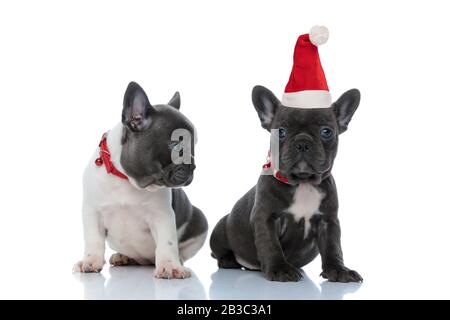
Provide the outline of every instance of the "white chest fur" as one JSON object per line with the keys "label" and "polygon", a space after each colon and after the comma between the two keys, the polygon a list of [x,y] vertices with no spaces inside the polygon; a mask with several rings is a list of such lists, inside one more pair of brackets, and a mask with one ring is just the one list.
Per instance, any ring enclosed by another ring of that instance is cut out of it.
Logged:
{"label": "white chest fur", "polygon": [[304,218],[305,222],[305,228],[304,237],[306,238],[309,232],[310,226],[310,220],[313,215],[320,213],[319,210],[320,205],[323,198],[323,194],[316,187],[311,184],[307,183],[301,183],[297,188],[294,193],[293,202],[291,205],[286,211],[294,216],[295,221],[297,222]]}
{"label": "white chest fur", "polygon": [[[107,240],[112,249],[136,260],[142,263],[154,260],[155,250],[155,236],[151,229],[156,230],[158,225],[165,219],[172,220],[172,194],[170,188],[154,188],[152,191],[136,188],[131,177],[128,181],[107,173],[104,166],[96,167],[95,160],[99,154],[97,149],[94,153],[85,170],[83,182],[84,189],[83,206],[83,213],[88,221],[96,221],[101,229],[107,230]],[[114,165],[121,172],[125,172],[120,162],[122,127],[120,123],[108,133],[108,147],[111,153],[111,158]],[[163,229],[160,233],[167,231]]]}

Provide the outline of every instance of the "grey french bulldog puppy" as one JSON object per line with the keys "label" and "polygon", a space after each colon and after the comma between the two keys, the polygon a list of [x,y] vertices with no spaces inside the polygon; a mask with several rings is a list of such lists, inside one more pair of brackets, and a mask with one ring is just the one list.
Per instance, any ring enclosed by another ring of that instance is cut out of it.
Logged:
{"label": "grey french bulldog puppy", "polygon": [[116,252],[110,259],[110,265],[155,265],[155,277],[160,278],[188,278],[191,271],[182,264],[197,253],[206,239],[208,226],[206,218],[200,210],[191,204],[181,187],[189,185],[193,181],[195,132],[194,126],[180,111],[180,96],[177,92],[167,104],[152,105],[143,89],[136,82],[131,82],[125,91],[121,121],[103,137],[100,144],[89,161],[84,173],[83,182],[83,218],[85,249],[83,259],[74,266],[74,272],[99,272],[105,263],[105,241]]}
{"label": "grey french bulldog puppy", "polygon": [[359,282],[363,279],[357,272],[346,267],[344,263],[340,240],[341,232],[338,217],[338,198],[335,184],[331,171],[338,147],[338,136],[345,131],[360,102],[360,92],[356,89],[348,90],[329,108],[304,109],[284,107],[271,91],[261,86],[255,86],[252,93],[252,100],[261,122],[262,127],[276,135],[279,143],[279,173],[288,180],[282,182],[273,175],[261,175],[256,185],[237,202],[230,213],[221,219],[213,230],[210,240],[212,255],[217,261],[220,268],[244,268],[262,271],[268,280],[279,281],[298,281],[303,277],[298,269],[309,263],[320,253],[322,260],[322,276],[330,281],[347,282]]}

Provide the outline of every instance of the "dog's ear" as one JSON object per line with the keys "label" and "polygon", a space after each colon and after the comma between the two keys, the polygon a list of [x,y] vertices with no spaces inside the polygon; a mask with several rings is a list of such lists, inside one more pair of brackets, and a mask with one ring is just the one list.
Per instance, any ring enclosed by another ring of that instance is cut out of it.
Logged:
{"label": "dog's ear", "polygon": [[268,89],[262,86],[254,86],[252,93],[252,98],[253,104],[257,112],[261,122],[261,126],[266,130],[270,131],[272,121],[277,109],[281,104],[274,94]]}
{"label": "dog's ear", "polygon": [[130,82],[125,92],[123,103],[122,117],[122,121],[123,125],[127,126],[131,131],[136,132],[141,131],[147,128],[151,121],[150,116],[155,110],[150,103],[146,94],[142,88],[135,82]]}
{"label": "dog's ear", "polygon": [[336,117],[339,129],[339,133],[342,133],[346,131],[349,123],[360,102],[360,93],[358,89],[351,89],[344,93],[337,101],[333,103],[332,107]]}
{"label": "dog's ear", "polygon": [[177,109],[178,111],[180,108],[181,101],[180,99],[180,95],[178,91],[177,91],[168,103],[168,105],[169,105]]}

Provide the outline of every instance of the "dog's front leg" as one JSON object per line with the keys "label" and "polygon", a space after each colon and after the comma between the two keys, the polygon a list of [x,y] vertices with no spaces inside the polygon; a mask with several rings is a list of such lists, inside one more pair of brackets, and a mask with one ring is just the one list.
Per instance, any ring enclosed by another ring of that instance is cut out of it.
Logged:
{"label": "dog's front leg", "polygon": [[360,282],[364,279],[357,272],[348,268],[344,265],[340,239],[341,234],[339,221],[337,217],[328,218],[324,217],[319,221],[318,234],[318,244],[319,250],[322,260],[322,267],[323,271],[320,275],[332,282]]}
{"label": "dog's front leg", "polygon": [[73,269],[74,272],[100,272],[105,264],[104,256],[105,252],[105,229],[101,221],[99,213],[93,208],[85,204],[83,206],[83,221],[84,239],[85,247],[83,260],[76,263]]}
{"label": "dog's front leg", "polygon": [[181,279],[190,277],[191,275],[190,271],[181,264],[179,256],[178,239],[175,218],[175,213],[171,207],[167,209],[159,210],[153,214],[149,223],[151,231],[156,243],[155,260],[155,277],[168,279],[173,278]]}
{"label": "dog's front leg", "polygon": [[323,271],[320,275],[332,282],[358,282],[362,281],[362,277],[355,271],[344,266],[343,255],[341,247],[341,231],[338,216],[338,198],[334,180],[331,176],[323,182],[321,186],[327,196],[323,199],[319,211],[323,213],[318,221],[317,234],[317,241],[319,250],[322,260],[322,267]]}
{"label": "dog's front leg", "polygon": [[290,281],[299,281],[302,277],[302,276],[298,269],[288,263],[284,256],[275,228],[275,218],[270,211],[255,207],[251,214],[251,224],[253,229],[255,240],[255,244],[258,258],[261,264],[261,268],[265,276],[268,280],[285,282]]}

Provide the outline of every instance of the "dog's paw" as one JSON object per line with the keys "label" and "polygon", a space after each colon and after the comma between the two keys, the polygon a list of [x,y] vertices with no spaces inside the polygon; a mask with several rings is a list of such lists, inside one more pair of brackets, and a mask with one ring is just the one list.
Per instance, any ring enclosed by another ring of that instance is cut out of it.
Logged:
{"label": "dog's paw", "polygon": [[328,268],[324,270],[321,274],[321,276],[331,282],[341,282],[345,283],[352,282],[362,282],[363,278],[359,274],[357,271],[351,270],[345,267],[334,267],[332,268]]}
{"label": "dog's paw", "polygon": [[110,265],[115,266],[138,265],[138,263],[133,259],[129,257],[119,253],[116,253],[112,255],[111,256],[109,260]]}
{"label": "dog's paw", "polygon": [[87,256],[81,261],[75,264],[72,271],[75,273],[76,272],[89,273],[93,272],[97,272],[97,273],[101,271],[105,262],[103,258],[98,256]]}
{"label": "dog's paw", "polygon": [[302,279],[303,277],[301,273],[298,269],[291,265],[287,263],[283,263],[285,264],[281,264],[271,267],[266,273],[265,271],[265,276],[268,280],[272,281],[287,282],[296,282]]}
{"label": "dog's paw", "polygon": [[161,263],[157,264],[156,269],[155,267],[154,275],[156,278],[165,279],[183,279],[188,278],[192,275],[189,269],[184,267],[180,264],[169,261],[166,261]]}
{"label": "dog's paw", "polygon": [[217,262],[219,268],[230,269],[234,269],[238,268],[239,269],[242,267],[236,260],[234,256],[235,255],[230,255],[218,259]]}

